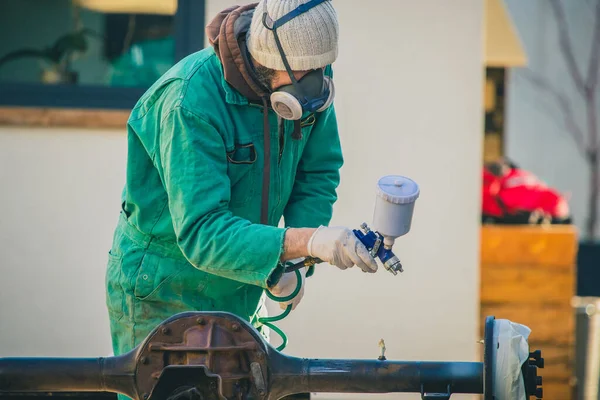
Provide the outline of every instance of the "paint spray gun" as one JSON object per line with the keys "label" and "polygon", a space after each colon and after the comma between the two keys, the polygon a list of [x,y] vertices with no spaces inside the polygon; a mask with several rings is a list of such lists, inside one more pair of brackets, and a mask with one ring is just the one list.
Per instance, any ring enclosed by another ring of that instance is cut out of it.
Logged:
{"label": "paint spray gun", "polygon": [[[361,224],[361,229],[352,230],[355,235],[368,250],[373,258],[380,260],[386,270],[396,275],[403,270],[401,262],[392,250],[396,239],[406,234],[410,231],[415,203],[420,193],[419,186],[412,180],[402,176],[390,175],[379,179],[377,186],[377,193],[373,219],[373,226],[377,231],[373,231],[366,223]],[[305,267],[310,267],[323,261],[315,258],[309,257],[301,262],[287,267],[285,272],[289,273]]]}

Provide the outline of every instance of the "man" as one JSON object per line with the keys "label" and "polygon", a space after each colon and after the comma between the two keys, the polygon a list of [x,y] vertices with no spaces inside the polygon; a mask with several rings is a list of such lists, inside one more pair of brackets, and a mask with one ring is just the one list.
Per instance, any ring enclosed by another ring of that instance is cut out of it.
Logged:
{"label": "man", "polygon": [[[219,14],[206,28],[212,46],[182,60],[154,84],[134,107],[128,122],[128,153],[126,185],[122,196],[122,210],[109,257],[107,273],[107,298],[115,356],[137,346],[151,330],[173,314],[186,311],[227,311],[250,321],[256,316],[264,289],[278,296],[291,294],[297,284],[295,274],[282,274],[284,261],[311,256],[343,269],[356,265],[366,272],[375,272],[378,265],[348,227],[325,227],[330,223],[342,159],[334,108],[330,67],[338,53],[338,21],[330,0],[263,0],[256,6],[233,7]],[[281,305],[296,307],[302,296],[302,290],[295,298]],[[285,228],[277,227],[283,216]]]}

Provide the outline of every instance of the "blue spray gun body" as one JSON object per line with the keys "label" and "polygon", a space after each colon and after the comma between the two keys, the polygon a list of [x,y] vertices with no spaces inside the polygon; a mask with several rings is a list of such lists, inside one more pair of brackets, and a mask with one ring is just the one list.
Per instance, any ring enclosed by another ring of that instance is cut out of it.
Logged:
{"label": "blue spray gun body", "polygon": [[378,232],[375,232],[370,229],[366,223],[363,223],[360,230],[352,230],[356,236],[369,251],[374,258],[378,258],[387,270],[395,275],[399,272],[403,272],[402,266],[398,257],[393,253],[392,248],[384,245],[385,237]]}

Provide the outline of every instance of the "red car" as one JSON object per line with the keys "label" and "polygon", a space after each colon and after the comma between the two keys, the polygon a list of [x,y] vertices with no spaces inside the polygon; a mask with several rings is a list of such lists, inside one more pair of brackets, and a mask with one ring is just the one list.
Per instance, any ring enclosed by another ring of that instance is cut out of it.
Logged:
{"label": "red car", "polygon": [[559,224],[568,224],[572,223],[567,199],[556,190],[549,187],[532,174],[519,168],[511,162],[503,161],[484,165],[483,176],[482,219],[484,223],[523,224],[538,224],[542,223]]}

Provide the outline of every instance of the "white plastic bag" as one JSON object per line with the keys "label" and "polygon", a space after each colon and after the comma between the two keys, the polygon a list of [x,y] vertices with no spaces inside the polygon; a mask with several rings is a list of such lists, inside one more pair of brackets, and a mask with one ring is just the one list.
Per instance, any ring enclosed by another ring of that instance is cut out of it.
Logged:
{"label": "white plastic bag", "polygon": [[495,320],[493,336],[494,343],[493,350],[494,370],[494,395],[496,400],[527,400],[526,393],[521,367],[525,361],[529,358],[529,351],[528,338],[531,332],[530,328],[507,320]]}

